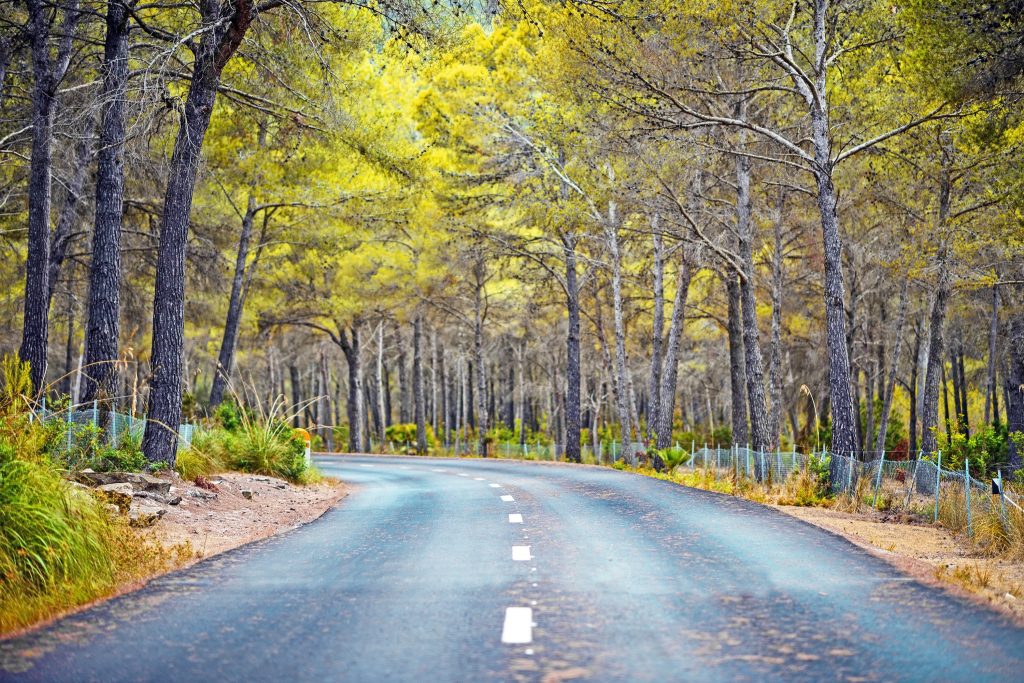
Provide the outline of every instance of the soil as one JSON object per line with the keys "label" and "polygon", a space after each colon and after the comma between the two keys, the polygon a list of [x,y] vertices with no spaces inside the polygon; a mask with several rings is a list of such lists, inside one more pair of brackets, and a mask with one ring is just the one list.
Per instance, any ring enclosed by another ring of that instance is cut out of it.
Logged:
{"label": "soil", "polygon": [[[199,559],[211,556],[253,541],[273,535],[318,518],[348,493],[348,487],[336,481],[328,480],[314,485],[297,486],[273,477],[236,473],[223,473],[209,478],[216,490],[201,488],[180,480],[175,481],[171,491],[183,498],[178,505],[166,506],[166,513],[151,529],[164,545],[173,546],[188,541]],[[244,496],[242,491],[251,491],[251,499]]]}
{"label": "soil", "polygon": [[818,507],[774,506],[781,511],[844,537],[859,546],[868,550],[925,583],[938,586],[994,608],[1010,616],[1019,624],[1024,625],[1024,562],[984,556],[943,527],[912,517],[869,512],[851,513]]}

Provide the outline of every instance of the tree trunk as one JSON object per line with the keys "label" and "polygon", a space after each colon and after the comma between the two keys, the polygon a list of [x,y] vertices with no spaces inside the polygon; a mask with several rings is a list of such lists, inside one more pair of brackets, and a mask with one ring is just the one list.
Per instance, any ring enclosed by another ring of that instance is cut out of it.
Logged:
{"label": "tree trunk", "polygon": [[248,198],[246,211],[243,217],[225,326],[209,401],[211,409],[215,407],[222,401],[224,392],[232,373],[234,353],[244,304],[243,295],[243,285],[256,207],[254,195],[250,193]]}
{"label": "tree trunk", "polygon": [[293,427],[297,428],[301,426],[299,406],[301,402],[301,395],[300,378],[298,369],[293,363],[289,365],[289,373],[292,397]]}
{"label": "tree trunk", "polygon": [[782,397],[782,354],[781,331],[782,301],[784,281],[783,260],[784,245],[782,231],[786,197],[785,193],[780,191],[776,207],[773,225],[772,288],[771,292],[772,304],[769,362],[769,399],[770,403],[769,426],[774,434],[778,435],[781,429]]}
{"label": "tree trunk", "polygon": [[377,394],[377,407],[379,415],[378,434],[382,447],[386,440],[387,414],[387,409],[385,401],[385,389],[384,366],[383,355],[384,357],[384,323],[382,320],[378,326],[377,337],[376,378]]}
{"label": "tree trunk", "polygon": [[424,386],[424,378],[422,358],[422,316],[418,314],[413,319],[413,350],[412,383],[417,442],[417,454],[425,455],[427,451],[426,416]]}
{"label": "tree trunk", "polygon": [[328,452],[334,452],[333,433],[331,422],[331,386],[329,369],[325,352],[321,345],[319,357],[320,383],[320,389],[318,401],[319,411],[320,433]]}
{"label": "tree trunk", "polygon": [[408,424],[412,421],[411,414],[411,397],[410,384],[408,376],[407,362],[407,358],[403,341],[399,331],[399,346],[400,350],[397,361],[398,365],[399,399],[399,422],[402,424]]}
{"label": "tree trunk", "polygon": [[[742,328],[750,427],[753,450],[761,452],[775,451],[779,427],[770,425],[765,398],[763,360],[760,345],[754,284],[755,270],[753,255],[753,230],[750,191],[750,158],[738,154],[735,160],[738,193],[737,200],[737,226],[739,254],[744,272],[740,274],[739,283],[741,302]],[[759,482],[763,477],[761,459],[757,459],[756,476]]]}
{"label": "tree trunk", "polygon": [[[1004,374],[1008,433],[1021,435],[1024,431],[1024,314],[1018,311],[1008,320],[1006,342],[1007,370]],[[1009,439],[1008,454],[1011,472],[1016,474],[1024,465],[1024,449],[1019,439]]]}
{"label": "tree trunk", "polygon": [[898,374],[898,369],[903,342],[904,330],[907,315],[909,279],[904,278],[902,286],[899,307],[895,329],[894,342],[889,370],[889,375],[883,389],[884,394],[875,449],[881,452],[885,447],[887,432],[895,386]]}
{"label": "tree trunk", "polygon": [[450,403],[449,384],[448,375],[445,362],[445,353],[443,347],[438,356],[438,369],[440,385],[440,405],[439,405],[441,425],[440,426],[441,433],[440,434],[441,443],[446,448],[449,444],[449,437],[452,425],[451,418]]}
{"label": "tree trunk", "polygon": [[579,463],[582,459],[580,442],[581,426],[581,414],[580,319],[579,289],[577,274],[577,260],[575,236],[566,234],[562,238],[562,248],[566,274],[566,301],[568,318],[566,346],[567,361],[566,366],[565,419],[565,456],[567,461]]}
{"label": "tree trunk", "polygon": [[149,396],[148,418],[142,449],[151,462],[163,462],[173,467],[176,455],[177,432],[182,412],[182,361],[184,326],[185,268],[187,237],[194,189],[204,138],[209,125],[223,68],[241,42],[253,18],[249,4],[241,1],[232,6],[227,16],[220,16],[224,8],[213,0],[204,0],[200,4],[204,29],[195,48],[193,71],[169,168],[169,177],[160,224],[154,293],[151,360],[152,372]]}
{"label": "tree trunk", "polygon": [[22,341],[19,351],[20,360],[30,363],[30,374],[34,392],[41,393],[44,389],[47,365],[48,335],[50,227],[53,121],[58,86],[66,71],[70,58],[72,38],[79,14],[76,1],[71,2],[64,11],[63,23],[57,30],[62,37],[55,58],[51,56],[50,5],[40,0],[26,0],[32,60],[33,84],[31,100],[32,138],[28,187],[28,236]]}
{"label": "tree trunk", "polygon": [[918,361],[921,351],[921,332],[920,325],[915,325],[915,343],[914,352],[912,360],[911,377],[910,383],[908,388],[910,401],[909,410],[909,447],[911,456],[917,459],[918,449],[918,440],[917,389],[919,381],[919,365]]}
{"label": "tree trunk", "polygon": [[965,369],[963,342],[961,337],[957,343],[957,369],[959,381],[958,380],[960,396],[959,401],[961,410],[958,414],[958,429],[968,438],[970,438],[970,429],[968,405],[968,390]]}
{"label": "tree trunk", "polygon": [[95,215],[90,279],[86,349],[88,369],[84,400],[101,399],[115,395],[116,367],[119,345],[120,288],[122,279],[121,256],[121,237],[123,210],[126,88],[129,74],[129,44],[130,16],[124,0],[109,0],[107,10],[103,65],[102,102],[96,188]]}
{"label": "tree trunk", "polygon": [[609,219],[605,229],[606,245],[608,249],[612,267],[612,296],[615,343],[615,382],[617,386],[617,409],[621,430],[621,443],[623,457],[631,461],[632,425],[629,405],[630,401],[625,342],[624,317],[623,313],[621,259],[614,206],[614,202],[609,202]]}
{"label": "tree trunk", "polygon": [[662,348],[664,331],[664,249],[661,235],[658,229],[658,221],[656,216],[651,219],[653,234],[653,263],[652,267],[653,285],[652,356],[648,392],[650,397],[647,413],[647,440],[661,447],[659,441],[661,410],[660,412],[662,374],[663,370]]}
{"label": "tree trunk", "polygon": [[47,305],[51,307],[53,296],[71,240],[73,230],[78,219],[81,199],[93,152],[93,121],[91,116],[87,122],[81,138],[76,145],[73,158],[73,167],[65,188],[64,199],[55,228],[52,235],[50,250]]}
{"label": "tree trunk", "polygon": [[336,340],[346,358],[348,369],[348,397],[346,409],[349,426],[349,453],[360,453],[364,452],[362,433],[364,427],[363,374],[360,351],[359,321],[354,321],[350,328],[350,337],[345,331],[340,329]]}
{"label": "tree trunk", "polygon": [[476,389],[477,393],[476,400],[477,412],[478,454],[483,457],[487,456],[487,434],[488,428],[487,393],[487,377],[484,362],[484,346],[483,331],[484,303],[483,298],[486,279],[486,264],[482,255],[478,255],[473,271],[475,281],[474,300],[474,350]]}
{"label": "tree trunk", "polygon": [[676,280],[676,289],[673,302],[668,341],[664,356],[661,384],[656,391],[660,391],[657,436],[657,448],[667,448],[671,445],[680,349],[684,331],[685,309],[692,273],[691,267],[685,253],[682,253]]}
{"label": "tree trunk", "polygon": [[[986,425],[998,425],[998,407],[996,376],[996,350],[998,333],[999,290],[997,285],[993,285],[992,300],[992,311],[990,319],[990,326],[988,348],[988,367],[984,415],[984,421]],[[993,412],[991,408],[994,401],[997,409]]]}
{"label": "tree trunk", "polygon": [[725,276],[728,298],[727,326],[730,362],[732,442],[742,444],[749,442],[747,414],[746,370],[744,361],[745,355],[741,316],[741,301],[740,288],[735,273],[731,272]]}

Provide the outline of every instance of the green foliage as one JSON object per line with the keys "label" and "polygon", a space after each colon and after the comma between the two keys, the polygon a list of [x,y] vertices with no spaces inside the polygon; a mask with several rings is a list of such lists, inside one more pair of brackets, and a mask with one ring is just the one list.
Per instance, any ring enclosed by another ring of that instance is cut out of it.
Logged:
{"label": "green foliage", "polygon": [[[407,454],[415,454],[417,446],[417,429],[414,423],[392,424],[386,428],[385,435],[394,450]],[[426,425],[427,448],[431,450],[438,448],[438,442],[431,425]]]}
{"label": "green foliage", "polygon": [[992,472],[1000,465],[1005,465],[1007,457],[1008,434],[1005,424],[996,427],[988,426],[983,430],[974,432],[968,437],[957,428],[951,436],[943,434],[940,443],[944,468],[959,471],[963,470],[965,459],[969,459],[972,476],[983,477]]}
{"label": "green foliage", "polygon": [[241,410],[233,400],[226,398],[215,409],[212,418],[224,429],[230,432],[236,432],[241,428],[242,424]]}
{"label": "green foliage", "polygon": [[291,427],[279,420],[262,421],[246,418],[237,432],[232,432],[225,429],[203,430],[194,437],[192,446],[178,455],[182,465],[175,465],[183,478],[194,480],[197,475],[205,476],[221,469],[228,469],[280,477],[296,483],[306,483],[312,474],[305,465],[305,441],[293,435]]}

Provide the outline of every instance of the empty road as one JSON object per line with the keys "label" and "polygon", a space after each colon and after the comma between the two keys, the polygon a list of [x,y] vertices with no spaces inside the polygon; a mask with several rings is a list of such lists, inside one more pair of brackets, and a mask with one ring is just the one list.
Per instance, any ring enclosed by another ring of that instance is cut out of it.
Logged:
{"label": "empty road", "polygon": [[343,456],[318,459],[322,470],[355,485],[354,493],[316,522],[216,557],[21,638],[0,643],[0,679],[15,681],[416,681],[802,681],[1009,681],[1024,676],[1024,631],[997,614],[923,586],[841,538],[749,502],[608,469],[507,461]]}

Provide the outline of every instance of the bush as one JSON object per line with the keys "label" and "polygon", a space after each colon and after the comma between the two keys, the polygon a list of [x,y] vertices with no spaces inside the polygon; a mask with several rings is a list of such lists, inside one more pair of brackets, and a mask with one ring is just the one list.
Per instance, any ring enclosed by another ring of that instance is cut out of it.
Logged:
{"label": "bush", "polygon": [[314,474],[307,467],[305,461],[305,441],[293,436],[292,429],[286,424],[278,420],[263,422],[245,418],[237,433],[221,429],[200,432],[193,440],[192,446],[179,454],[176,468],[183,478],[194,480],[196,476],[206,476],[218,470],[227,469],[279,477],[298,483],[307,483]]}

